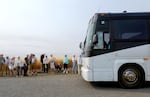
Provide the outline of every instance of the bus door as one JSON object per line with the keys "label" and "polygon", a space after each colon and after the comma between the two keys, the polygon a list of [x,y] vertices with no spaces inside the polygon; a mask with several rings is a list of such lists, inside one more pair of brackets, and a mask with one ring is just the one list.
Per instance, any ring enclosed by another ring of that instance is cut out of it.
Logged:
{"label": "bus door", "polygon": [[[95,42],[93,48],[93,56],[94,54],[93,62],[94,74],[93,72],[94,78],[95,81],[101,80],[103,81],[108,80],[112,80],[113,76],[112,73],[113,75],[112,69],[113,59],[111,54],[107,54],[111,51],[110,33],[109,28],[109,22],[104,20],[100,21],[98,21],[96,28],[95,36],[94,34],[95,40],[93,37],[93,42]],[[98,41],[95,41],[96,40]]]}

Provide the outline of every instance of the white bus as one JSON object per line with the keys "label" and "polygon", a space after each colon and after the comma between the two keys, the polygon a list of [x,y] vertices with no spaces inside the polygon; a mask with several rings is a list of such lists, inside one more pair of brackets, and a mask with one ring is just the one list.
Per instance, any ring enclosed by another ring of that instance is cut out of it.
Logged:
{"label": "white bus", "polygon": [[80,43],[80,47],[82,50],[82,65],[81,71],[83,79],[90,82],[105,81],[111,81],[118,82],[122,87],[127,88],[137,88],[141,86],[145,81],[150,81],[150,13],[146,12],[142,12],[134,13],[122,12],[124,13],[97,13],[93,16],[89,22],[89,24],[86,37],[84,42]]}

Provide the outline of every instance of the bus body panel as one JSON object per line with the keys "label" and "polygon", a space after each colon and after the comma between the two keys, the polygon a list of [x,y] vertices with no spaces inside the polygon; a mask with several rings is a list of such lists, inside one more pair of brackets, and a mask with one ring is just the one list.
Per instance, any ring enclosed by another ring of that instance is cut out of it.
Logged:
{"label": "bus body panel", "polygon": [[89,81],[93,81],[93,69],[92,71],[93,67],[92,58],[90,57],[84,57],[86,58],[82,58],[82,65],[81,72],[82,70],[81,74],[84,80]]}
{"label": "bus body panel", "polygon": [[82,71],[81,74],[84,80],[87,81],[92,82],[93,80],[93,71],[88,69],[89,68],[83,67],[82,66],[81,71]]}
{"label": "bus body panel", "polygon": [[113,69],[114,55],[113,53],[109,54],[105,54],[96,56],[93,57],[93,71],[94,69],[93,76],[94,76],[93,81],[112,81],[113,79]]}
{"label": "bus body panel", "polygon": [[[118,81],[118,71],[121,66],[125,64],[129,64],[132,63],[137,64],[142,67],[145,73],[145,80],[148,81],[149,81],[150,71],[150,45],[142,45],[144,46],[140,46],[127,49],[115,52],[115,58],[114,65],[113,70],[114,68],[113,72],[114,70],[114,81]],[[146,58],[148,60],[143,60]]]}
{"label": "bus body panel", "polygon": [[[132,48],[130,48],[123,50],[118,51],[106,54],[99,55],[92,57],[84,58],[83,56],[83,62],[82,73],[83,78],[88,81],[118,81],[118,71],[121,66],[125,64],[132,63],[138,64],[140,66],[144,69],[145,75],[145,80],[148,81],[150,80],[149,78],[150,74],[150,45],[143,45],[145,46],[140,46]],[[144,58],[148,58],[148,60],[144,60]],[[144,51],[146,52],[141,52]]]}
{"label": "bus body panel", "polygon": [[120,67],[124,65],[129,64],[131,65],[136,64],[140,66],[145,70],[143,71],[147,71],[145,67],[145,63],[143,59],[144,58],[135,59],[137,58],[130,58],[132,59],[128,58],[130,59],[126,58],[122,58],[124,59],[119,59],[115,60],[114,69],[114,80],[112,81],[118,81],[118,72]]}

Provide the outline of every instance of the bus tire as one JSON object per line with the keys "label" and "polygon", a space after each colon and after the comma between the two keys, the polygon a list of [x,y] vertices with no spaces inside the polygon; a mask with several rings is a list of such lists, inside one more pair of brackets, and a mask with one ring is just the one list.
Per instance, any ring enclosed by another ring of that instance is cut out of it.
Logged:
{"label": "bus tire", "polygon": [[137,88],[141,87],[144,82],[145,76],[144,78],[145,75],[143,69],[142,69],[139,67],[135,65],[126,65],[128,66],[124,66],[121,68],[120,69],[118,73],[119,73],[118,76],[118,80],[121,87],[126,88]]}

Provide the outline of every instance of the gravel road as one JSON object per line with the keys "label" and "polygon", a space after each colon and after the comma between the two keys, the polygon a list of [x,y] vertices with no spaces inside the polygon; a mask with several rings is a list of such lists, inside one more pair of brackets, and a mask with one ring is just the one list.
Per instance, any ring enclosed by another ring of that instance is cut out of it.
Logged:
{"label": "gravel road", "polygon": [[55,75],[54,74],[52,75],[37,76],[31,77],[0,77],[0,97],[150,97],[150,84],[147,84],[144,88],[136,89],[123,89],[119,87],[116,83],[92,83],[86,82],[80,77],[82,76],[70,74],[66,75],[61,74]]}

